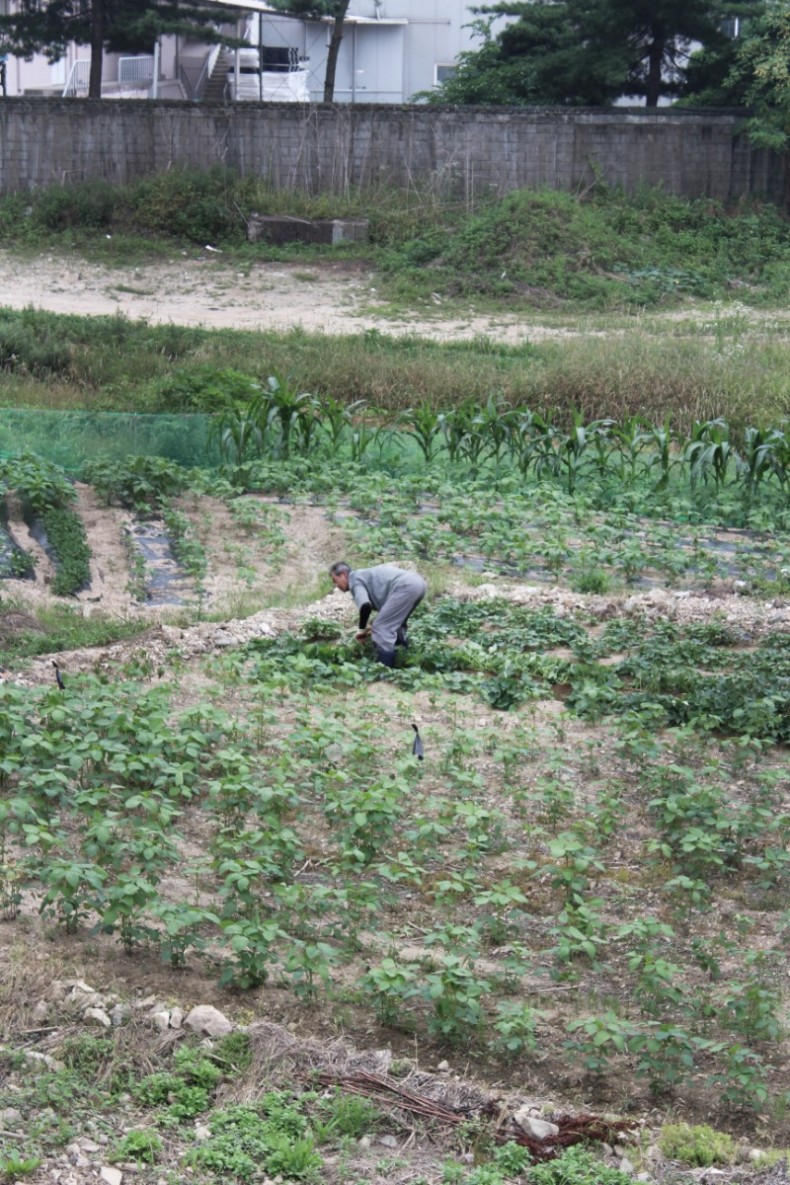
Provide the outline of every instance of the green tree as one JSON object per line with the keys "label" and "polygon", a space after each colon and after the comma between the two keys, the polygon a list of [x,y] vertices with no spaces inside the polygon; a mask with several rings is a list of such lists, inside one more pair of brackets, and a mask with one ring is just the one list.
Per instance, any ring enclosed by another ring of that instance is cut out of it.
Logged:
{"label": "green tree", "polygon": [[[722,0],[507,0],[481,9],[483,17],[476,22],[477,33],[484,38],[482,49],[461,55],[456,74],[429,97],[437,102],[483,102],[564,105],[606,105],[622,95],[643,95],[647,106],[656,106],[661,97],[681,93],[691,43],[718,40]],[[492,20],[502,17],[517,18],[493,35]]]}
{"label": "green tree", "polygon": [[100,98],[103,54],[105,50],[113,52],[151,52],[157,37],[162,34],[188,34],[210,43],[243,44],[237,38],[221,34],[216,8],[199,0],[19,0],[16,11],[0,17],[0,52],[28,58],[41,51],[53,62],[64,56],[68,43],[91,46],[89,97]]}
{"label": "green tree", "polygon": [[758,145],[786,153],[790,152],[790,6],[786,0],[768,0],[759,16],[748,24],[744,38],[739,42],[736,58],[729,77],[729,82],[733,89],[753,111],[746,125],[751,140]]}
{"label": "green tree", "polygon": [[687,63],[681,102],[683,106],[734,107],[747,106],[747,78],[736,67],[745,39],[749,37],[755,21],[762,17],[765,7],[764,0],[725,0],[721,9],[722,22],[737,17],[737,36],[734,27],[719,29],[718,35],[707,40],[704,46],[692,53]]}
{"label": "green tree", "polygon": [[328,104],[334,101],[334,95],[337,63],[340,47],[344,33],[344,26],[350,0],[271,0],[271,6],[286,15],[309,20],[321,20],[329,18],[332,24],[325,74],[323,101]]}

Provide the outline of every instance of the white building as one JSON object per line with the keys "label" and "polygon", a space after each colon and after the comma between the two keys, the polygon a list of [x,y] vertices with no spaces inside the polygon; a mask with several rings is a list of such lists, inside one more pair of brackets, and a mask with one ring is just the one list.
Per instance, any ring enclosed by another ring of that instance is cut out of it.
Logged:
{"label": "white building", "polygon": [[[216,0],[222,28],[246,38],[251,49],[221,51],[184,37],[164,36],[153,55],[124,56],[105,54],[101,97],[208,99],[321,102],[332,21],[285,18],[261,0]],[[459,52],[479,47],[470,25],[475,18],[471,8],[475,0],[350,0],[337,65],[334,98],[337,103],[405,103],[420,91],[430,90],[452,71]],[[89,47],[71,45],[63,59],[51,65],[42,54],[29,62],[9,57],[6,72],[7,95],[86,95],[90,62]],[[0,13],[12,11],[15,0],[0,0]]]}

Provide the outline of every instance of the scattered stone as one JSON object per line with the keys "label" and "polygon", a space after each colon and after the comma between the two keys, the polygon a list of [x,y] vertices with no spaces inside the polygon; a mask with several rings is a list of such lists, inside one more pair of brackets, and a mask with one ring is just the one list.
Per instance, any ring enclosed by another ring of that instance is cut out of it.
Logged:
{"label": "scattered stone", "polygon": [[448,1073],[450,1070],[450,1066],[448,1060],[442,1060],[436,1067],[438,1073]]}
{"label": "scattered stone", "polygon": [[390,1148],[398,1148],[398,1141],[396,1137],[392,1135],[384,1135],[379,1138],[379,1143],[383,1146]]}
{"label": "scattered stone", "polygon": [[22,1115],[20,1111],[12,1107],[0,1109],[0,1125],[4,1128],[11,1127],[22,1121]]}
{"label": "scattered stone", "polygon": [[118,1169],[111,1166],[102,1166],[100,1170],[100,1178],[107,1185],[121,1185],[123,1173]]}
{"label": "scattered stone", "polygon": [[182,1027],[184,1016],[183,1010],[179,1007],[172,1008],[170,1015],[170,1027],[177,1030]]}
{"label": "scattered stone", "polygon": [[96,995],[95,989],[82,980],[70,980],[66,982],[66,986],[71,989],[70,994],[73,998],[81,994],[90,995]]}
{"label": "scattered stone", "polygon": [[200,1005],[193,1008],[185,1018],[184,1024],[197,1033],[204,1033],[212,1037],[221,1037],[233,1031],[233,1025],[219,1010],[209,1005]]}
{"label": "scattered stone", "polygon": [[208,1140],[211,1136],[211,1129],[207,1126],[203,1124],[196,1124],[194,1135],[196,1141],[201,1142]]}
{"label": "scattered stone", "polygon": [[103,1009],[96,1007],[91,1007],[86,1009],[84,1016],[85,1021],[90,1021],[101,1027],[108,1028],[112,1027],[112,1022],[110,1018]]}
{"label": "scattered stone", "polygon": [[170,1013],[166,1010],[157,1011],[152,1014],[151,1018],[156,1029],[161,1032],[166,1031],[170,1026]]}
{"label": "scattered stone", "polygon": [[513,1114],[513,1121],[528,1135],[534,1139],[543,1141],[557,1136],[560,1130],[558,1126],[545,1120],[539,1119],[532,1114],[529,1108],[523,1107]]}
{"label": "scattered stone", "polygon": [[49,1071],[58,1072],[64,1069],[64,1064],[50,1055],[32,1050],[26,1050],[22,1052],[26,1061],[44,1065]]}
{"label": "scattered stone", "polygon": [[37,1001],[32,1013],[32,1018],[35,1024],[43,1024],[48,1019],[49,1013],[49,1005],[44,999]]}
{"label": "scattered stone", "polygon": [[118,1027],[122,1026],[130,1021],[131,1015],[131,1008],[128,1004],[120,1003],[114,1006],[109,1014],[113,1026]]}
{"label": "scattered stone", "polygon": [[358,1144],[359,1148],[368,1149],[371,1147],[371,1138],[366,1135],[359,1138]]}

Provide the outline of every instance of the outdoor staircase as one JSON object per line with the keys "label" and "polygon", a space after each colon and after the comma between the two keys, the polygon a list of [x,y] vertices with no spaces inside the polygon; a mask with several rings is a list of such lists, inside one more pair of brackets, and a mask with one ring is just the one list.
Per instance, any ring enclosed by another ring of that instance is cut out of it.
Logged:
{"label": "outdoor staircase", "polygon": [[203,102],[222,102],[226,98],[229,64],[229,58],[227,52],[224,48],[220,48],[215,64],[207,80],[202,98]]}

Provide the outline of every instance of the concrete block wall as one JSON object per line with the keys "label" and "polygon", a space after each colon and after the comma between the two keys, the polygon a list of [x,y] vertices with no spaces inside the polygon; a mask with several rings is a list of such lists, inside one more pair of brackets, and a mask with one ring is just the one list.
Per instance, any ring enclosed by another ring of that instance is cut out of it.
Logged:
{"label": "concrete block wall", "polygon": [[523,187],[547,187],[571,191],[583,189],[597,178],[632,192],[642,186],[661,186],[667,193],[727,200],[753,194],[779,202],[784,200],[782,162],[778,156],[753,148],[738,132],[740,113],[629,109],[529,109],[279,105],[249,103],[230,105],[151,101],[102,101],[24,98],[0,99],[0,193],[5,194],[96,178],[119,184],[176,167],[205,169],[218,163],[244,174],[265,177],[275,188],[298,188],[313,192],[341,192],[351,186],[432,186],[438,193],[470,200]]}

